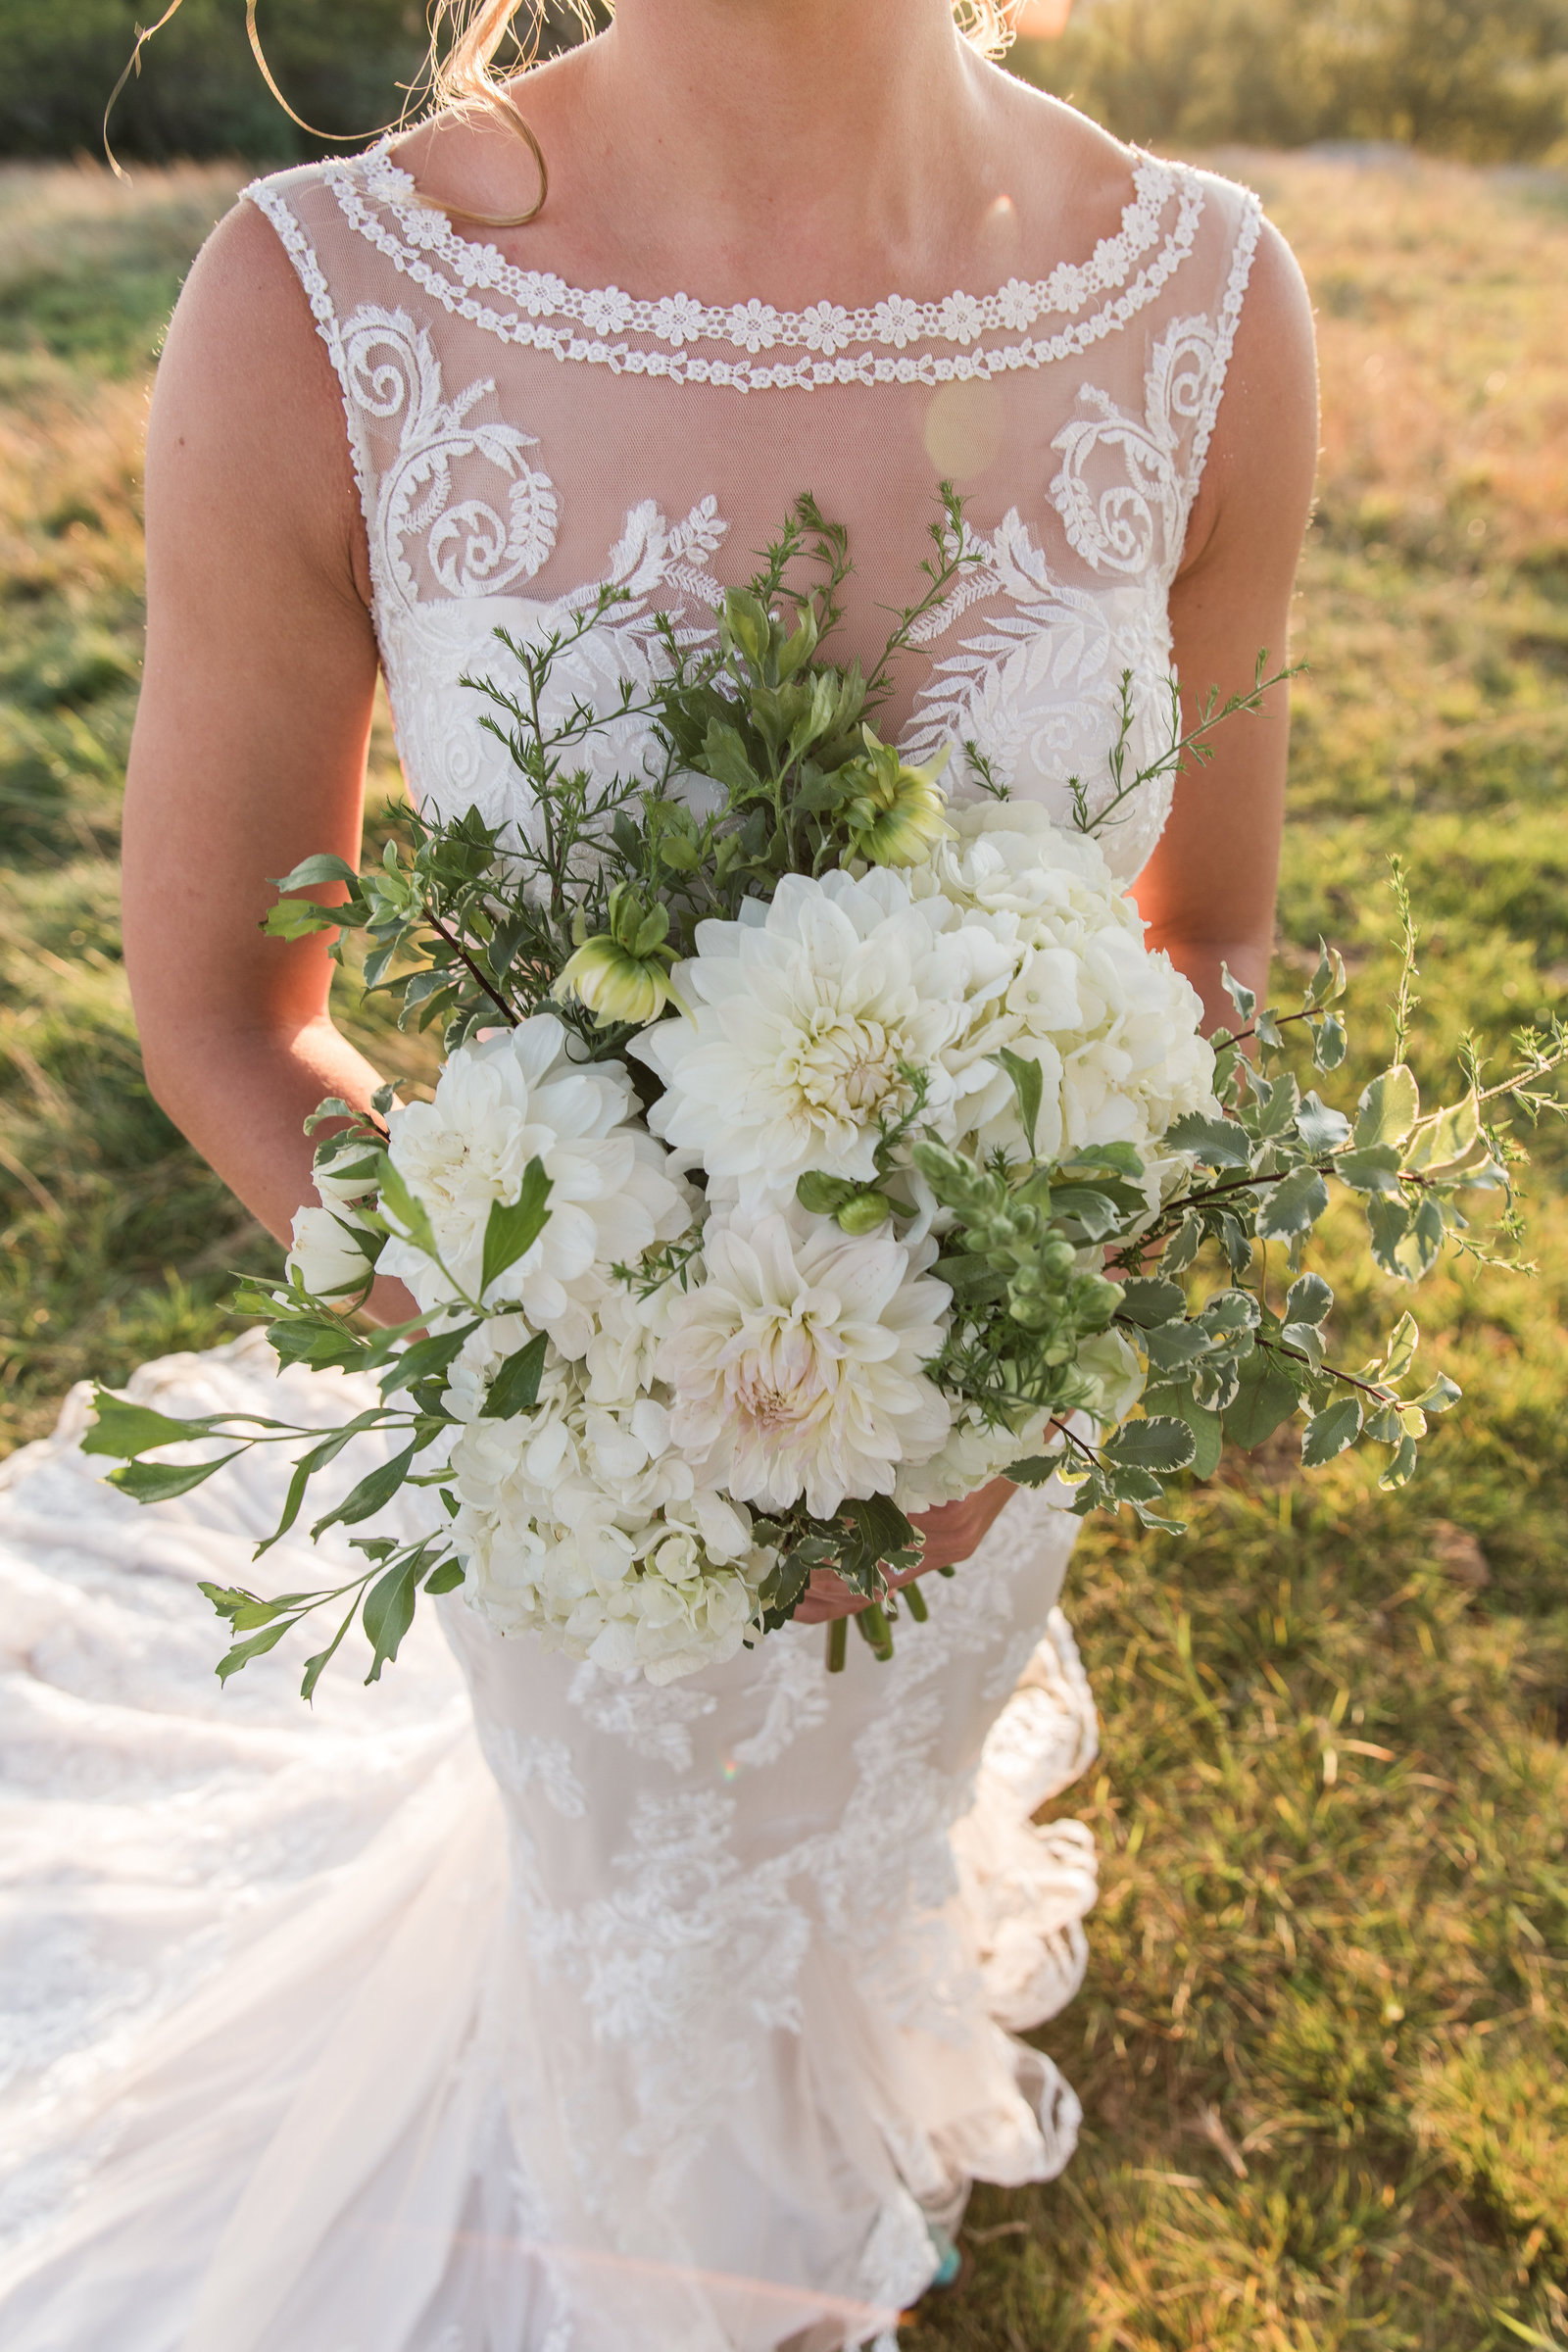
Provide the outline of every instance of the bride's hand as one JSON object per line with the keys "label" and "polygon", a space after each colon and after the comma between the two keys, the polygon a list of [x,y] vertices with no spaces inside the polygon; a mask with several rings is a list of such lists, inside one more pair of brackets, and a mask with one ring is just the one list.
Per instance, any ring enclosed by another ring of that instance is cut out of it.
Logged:
{"label": "bride's hand", "polygon": [[[896,1590],[940,1567],[959,1565],[972,1556],[1014,1490],[1007,1480],[1000,1477],[964,1499],[912,1518],[912,1524],[925,1540],[920,1567],[889,1578],[890,1586]],[[813,1626],[858,1612],[869,1604],[853,1596],[836,1575],[820,1569],[813,1574],[805,1599],[796,1612],[796,1621]]]}

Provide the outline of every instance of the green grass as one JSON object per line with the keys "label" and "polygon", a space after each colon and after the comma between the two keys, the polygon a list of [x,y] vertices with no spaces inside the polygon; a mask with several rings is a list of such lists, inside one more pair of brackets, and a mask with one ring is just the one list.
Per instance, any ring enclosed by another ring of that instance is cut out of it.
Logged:
{"label": "green grass", "polygon": [[[1433,1353],[1467,1389],[1408,1493],[1389,1498],[1352,1463],[1305,1483],[1283,1445],[1233,1462],[1195,1499],[1184,1544],[1102,1527],[1082,1546],[1069,1601],[1104,1716],[1102,1765],[1063,1800],[1101,1838],[1104,1881],[1085,1993],[1042,2037],[1085,2096],[1084,2145],[1061,2183],[974,2200],[971,2283],[920,2308],[906,2340],[931,2352],[1509,2352],[1521,2342],[1568,2349],[1568,1651],[1564,1151],[1549,1131],[1536,1154],[1531,1277],[1447,1276],[1416,1299]],[[1322,502],[1304,571],[1299,649],[1314,666],[1302,690],[1280,932],[1285,974],[1322,929],[1349,952],[1357,1053],[1369,1068],[1393,975],[1386,858],[1404,857],[1426,927],[1419,1061],[1435,1079],[1467,1025],[1491,1041],[1568,995],[1568,210],[1548,189],[1433,166],[1393,172],[1247,158],[1319,290],[1327,396]],[[135,689],[140,615],[136,455],[144,372],[178,268],[232,179],[146,174],[128,197],[71,171],[0,179],[0,1435],[14,1443],[45,1428],[71,1380],[224,1336],[226,1270],[276,1256],[162,1118],[142,1089],[115,930],[116,800]],[[1350,1265],[1351,1221],[1336,1228],[1346,1346],[1387,1293]]]}

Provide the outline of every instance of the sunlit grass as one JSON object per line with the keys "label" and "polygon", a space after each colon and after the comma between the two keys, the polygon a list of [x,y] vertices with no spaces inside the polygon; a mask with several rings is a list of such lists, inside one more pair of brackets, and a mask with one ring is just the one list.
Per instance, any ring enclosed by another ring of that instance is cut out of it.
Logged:
{"label": "sunlit grass", "polygon": [[[1104,1717],[1102,1764],[1062,1802],[1096,1827],[1104,1878],[1086,1992],[1043,2037],[1085,2095],[1084,2147],[1060,2184],[975,2199],[968,2287],[921,2306],[908,2341],[962,2352],[1503,2352],[1528,2341],[1568,2348],[1568,1762],[1563,1149],[1553,1132],[1537,1152],[1531,1277],[1447,1276],[1416,1300],[1432,1351],[1468,1391],[1407,1494],[1389,1498],[1352,1463],[1306,1484],[1280,1444],[1194,1496],[1185,1544],[1102,1528],[1082,1547],[1069,1599]],[[1305,566],[1298,651],[1306,655],[1282,912],[1282,984],[1321,930],[1350,952],[1357,1049],[1366,1066],[1393,979],[1386,858],[1404,858],[1426,927],[1418,1065],[1435,1077],[1465,1027],[1491,1042],[1568,994],[1568,197],[1561,183],[1427,167],[1366,172],[1304,158],[1246,158],[1318,290],[1327,403],[1322,507]],[[142,173],[130,193],[76,170],[0,175],[0,1427],[12,1442],[45,1428],[71,1380],[226,1336],[227,1269],[276,1256],[155,1109],[143,1090],[119,956],[114,864],[118,800],[139,652],[137,449],[147,369],[180,268],[240,174]],[[1352,1348],[1374,1279],[1349,1267],[1350,1214],[1337,1227],[1341,1337]]]}

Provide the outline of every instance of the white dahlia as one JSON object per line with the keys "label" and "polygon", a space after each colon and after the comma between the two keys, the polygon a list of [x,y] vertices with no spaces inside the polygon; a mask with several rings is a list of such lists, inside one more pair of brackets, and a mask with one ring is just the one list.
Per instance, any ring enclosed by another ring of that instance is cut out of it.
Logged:
{"label": "white dahlia", "polygon": [[632,1042],[629,1051],[657,1071],[667,1090],[649,1115],[651,1128],[677,1149],[699,1152],[710,1178],[738,1183],[743,1199],[787,1198],[811,1169],[863,1182],[873,1174],[879,1123],[899,1117],[910,1103],[909,1070],[928,1079],[927,1119],[937,1132],[951,1132],[956,1081],[946,1056],[987,1001],[999,996],[1012,970],[1012,954],[985,922],[965,927],[940,900],[914,905],[907,873],[879,868],[858,879],[839,870],[818,879],[786,875],[769,906],[748,904],[741,920],[700,924],[695,957],[678,967],[673,980],[691,1017],[664,1020]]}
{"label": "white dahlia", "polygon": [[[667,1169],[667,1153],[641,1129],[629,1073],[616,1061],[577,1065],[569,1058],[567,1033],[553,1017],[542,1015],[454,1054],[440,1074],[432,1102],[411,1103],[391,1114],[390,1157],[399,1174],[429,1214],[438,1250],[448,1269],[470,1297],[479,1296],[485,1228],[493,1202],[516,1200],[529,1161],[538,1157],[552,1183],[548,1220],[531,1250],[493,1283],[486,1302],[514,1300],[533,1328],[547,1330],[567,1356],[581,1355],[590,1343],[598,1310],[611,1288],[609,1268],[684,1230],[690,1218],[689,1195]],[[433,1310],[451,1296],[441,1270],[410,1240],[396,1237],[383,1253],[380,1270],[405,1279],[422,1308]]]}
{"label": "white dahlia", "polygon": [[921,1272],[930,1255],[880,1236],[854,1238],[792,1205],[784,1209],[711,1219],[705,1240],[706,1279],[675,1301],[659,1367],[674,1396],[673,1434],[705,1481],[768,1509],[784,1509],[804,1496],[811,1513],[830,1518],[846,1497],[892,1493],[899,1464],[928,1459],[948,1435],[949,1406],[922,1368],[940,1349],[951,1293]]}

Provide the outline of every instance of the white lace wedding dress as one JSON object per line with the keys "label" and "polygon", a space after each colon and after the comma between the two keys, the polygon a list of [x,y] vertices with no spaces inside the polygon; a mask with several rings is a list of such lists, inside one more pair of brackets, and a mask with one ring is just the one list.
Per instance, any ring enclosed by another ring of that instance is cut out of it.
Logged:
{"label": "white lace wedding dress", "polygon": [[[76,1394],[56,1435],[7,1464],[1,1489],[0,2338],[11,2352],[720,2352],[869,2343],[927,2284],[970,2180],[1049,2180],[1071,2154],[1079,2109],[1051,2062],[1011,2036],[1056,2012],[1080,1983],[1096,1861],[1082,1826],[1030,1820],[1095,1754],[1094,1709],[1057,1598],[1076,1524],[1048,1496],[1019,1497],[885,1667],[852,1640],[847,1673],[826,1678],[820,1630],[798,1629],[662,1691],[496,1637],[454,1594],[374,1691],[340,1664],[309,1712],[282,1652],[219,1690],[220,1629],[195,1583],[241,1580],[277,1505],[273,1466],[256,1458],[167,1507],[123,1503],[75,1447],[86,1414]],[[514,266],[425,208],[383,148],[251,189],[292,259],[338,375],[367,521],[381,653],[409,784],[430,806],[526,818],[515,773],[463,673],[510,676],[493,629],[538,634],[612,580],[627,592],[556,681],[608,707],[654,658],[658,610],[701,629],[804,489],[849,529],[857,565],[847,634],[863,653],[913,596],[941,477],[958,480],[977,562],[903,661],[896,721],[913,754],[954,746],[950,782],[973,785],[971,744],[1013,790],[1067,813],[1069,778],[1102,795],[1126,673],[1144,753],[1169,721],[1169,591],[1219,404],[1258,226],[1254,200],[1196,171],[1138,158],[1122,222],[1089,257],[983,296],[796,313],[583,291]],[[251,1405],[331,1422],[350,1408],[342,1379],[286,1374],[257,1339],[145,1367],[132,1392],[182,1412]],[[1106,837],[1120,874],[1135,878],[1167,812],[1152,797]],[[323,1582],[307,1545],[270,1555],[278,1588]]]}

